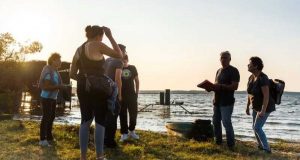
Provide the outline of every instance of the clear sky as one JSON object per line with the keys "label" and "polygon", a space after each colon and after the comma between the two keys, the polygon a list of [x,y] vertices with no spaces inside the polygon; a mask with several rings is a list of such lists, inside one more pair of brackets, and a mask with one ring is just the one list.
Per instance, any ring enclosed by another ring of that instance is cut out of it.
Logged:
{"label": "clear sky", "polygon": [[[110,27],[117,42],[126,44],[130,63],[136,65],[141,82],[141,89],[146,90],[164,89],[197,90],[196,84],[205,79],[214,80],[216,70],[220,67],[219,52],[229,50],[232,55],[231,64],[239,69],[241,76],[241,80],[239,90],[245,90],[248,78],[250,74],[247,70],[247,65],[251,56],[258,56],[262,58],[265,65],[264,72],[271,78],[278,78],[286,80],[286,91],[300,91],[300,8],[300,0],[224,0],[220,1],[214,0],[126,0],[119,1],[104,0],[0,0],[0,33],[9,32],[20,42],[38,40],[43,44],[44,48],[41,53],[27,57],[27,60],[34,59],[41,59],[46,60],[50,53],[55,51],[61,53],[63,61],[71,61],[75,51],[85,40],[84,28],[88,25],[104,25]],[[109,44],[106,38],[104,42]]]}

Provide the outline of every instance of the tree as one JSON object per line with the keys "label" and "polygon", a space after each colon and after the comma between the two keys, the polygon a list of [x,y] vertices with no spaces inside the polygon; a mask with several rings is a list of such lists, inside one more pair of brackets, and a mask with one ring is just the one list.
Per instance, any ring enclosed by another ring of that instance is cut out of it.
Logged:
{"label": "tree", "polygon": [[42,45],[41,43],[37,41],[33,41],[33,42],[27,45],[22,44],[16,41],[10,33],[4,33],[0,34],[0,61],[5,61],[3,62],[10,61],[16,61],[14,62],[24,61],[25,59],[25,55],[28,54],[33,54],[41,51],[42,49]]}
{"label": "tree", "polygon": [[0,76],[0,114],[3,112],[7,113],[11,113],[17,110],[21,103],[22,91],[25,86],[25,82],[26,80],[22,69],[25,59],[25,55],[40,52],[42,48],[42,44],[37,41],[27,44],[22,44],[16,41],[10,33],[2,33],[0,36],[0,72],[2,76]]}

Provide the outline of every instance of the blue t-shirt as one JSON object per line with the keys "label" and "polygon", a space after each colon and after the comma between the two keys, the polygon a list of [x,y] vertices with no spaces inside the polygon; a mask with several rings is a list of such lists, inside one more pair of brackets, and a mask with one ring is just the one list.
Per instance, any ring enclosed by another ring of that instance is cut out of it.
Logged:
{"label": "blue t-shirt", "polygon": [[[58,95],[59,90],[55,90],[51,91],[47,90],[42,90],[41,93],[41,97],[43,98],[47,98],[56,100]],[[57,71],[54,71],[53,74],[53,82],[51,82],[55,85],[58,85],[60,83],[59,80],[59,76]],[[49,80],[52,81],[50,73],[47,73],[43,79],[45,80]]]}

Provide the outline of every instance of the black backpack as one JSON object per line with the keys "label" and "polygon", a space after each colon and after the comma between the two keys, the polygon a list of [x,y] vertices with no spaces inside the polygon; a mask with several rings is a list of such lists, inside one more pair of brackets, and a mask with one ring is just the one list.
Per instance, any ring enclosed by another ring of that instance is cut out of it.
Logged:
{"label": "black backpack", "polygon": [[281,98],[284,91],[285,86],[285,82],[281,80],[277,79],[272,80],[271,78],[269,81],[270,85],[269,83],[270,96],[274,99],[276,105],[277,104],[279,105],[281,102]]}

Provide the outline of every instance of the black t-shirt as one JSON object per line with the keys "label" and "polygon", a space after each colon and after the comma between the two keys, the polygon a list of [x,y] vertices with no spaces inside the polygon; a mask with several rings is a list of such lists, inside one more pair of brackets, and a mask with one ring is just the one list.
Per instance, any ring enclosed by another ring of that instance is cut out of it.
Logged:
{"label": "black t-shirt", "polygon": [[136,97],[135,87],[134,84],[134,80],[135,78],[138,74],[136,67],[133,65],[128,65],[127,67],[123,67],[122,76],[122,98],[125,99],[130,99]]}
{"label": "black t-shirt", "polygon": [[[230,65],[231,66],[229,66],[225,68],[221,68],[217,71],[215,81],[215,83],[229,85],[233,83],[231,82],[238,82],[240,81],[240,77],[239,72],[236,68]],[[222,90],[218,91],[215,91],[213,104],[216,106],[226,106],[233,105],[235,101],[234,95],[234,91]]]}
{"label": "black t-shirt", "polygon": [[[254,81],[254,77],[252,74],[249,78],[248,84],[247,87],[247,91],[250,97],[250,101],[252,106],[255,111],[261,111],[263,103],[263,94],[261,88],[261,87],[265,86],[269,86],[269,79],[267,75],[263,73],[261,73],[258,78]],[[275,111],[275,102],[271,95],[269,95],[269,101],[268,106],[266,110],[266,112],[270,112]]]}

